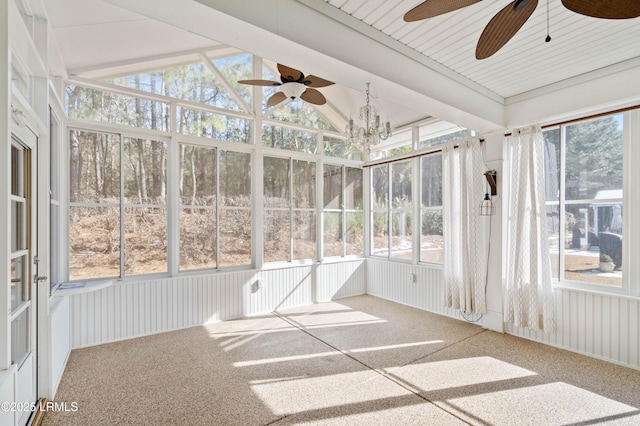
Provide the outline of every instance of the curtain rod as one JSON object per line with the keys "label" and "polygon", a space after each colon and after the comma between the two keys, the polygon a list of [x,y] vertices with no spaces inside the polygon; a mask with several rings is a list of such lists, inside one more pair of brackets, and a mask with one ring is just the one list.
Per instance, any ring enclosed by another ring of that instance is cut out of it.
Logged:
{"label": "curtain rod", "polygon": [[[628,111],[640,108],[640,105],[635,105],[626,107],[585,116],[553,123],[546,124],[540,127],[543,129],[575,123],[581,121],[598,118],[609,115],[614,114],[622,113]],[[513,134],[511,132],[503,134],[506,136],[510,136]]]}
{"label": "curtain rod", "polygon": [[[553,123],[546,124],[540,127],[544,129],[552,127],[570,124],[577,122],[601,117],[613,114],[616,114],[640,108],[640,104],[612,110],[571,119]],[[401,161],[436,153],[442,152],[442,148],[437,148],[432,150],[428,150],[423,152],[410,155],[363,165],[362,167],[365,168]],[[505,136],[512,136],[511,132],[503,134]],[[453,147],[458,149],[458,144]],[[484,142],[484,139],[480,139],[480,142]]]}

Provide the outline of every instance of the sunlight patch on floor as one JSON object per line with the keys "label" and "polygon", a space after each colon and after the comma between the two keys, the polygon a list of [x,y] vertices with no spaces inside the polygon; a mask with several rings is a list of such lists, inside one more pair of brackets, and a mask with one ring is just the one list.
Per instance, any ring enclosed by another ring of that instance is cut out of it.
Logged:
{"label": "sunlight patch on floor", "polygon": [[640,410],[634,407],[613,400],[581,388],[562,382],[554,382],[545,384],[484,393],[446,400],[446,405],[460,414],[469,413],[476,419],[480,419],[488,424],[547,424],[551,421],[555,424],[573,424],[583,422],[592,424],[609,421],[613,424],[638,424],[640,420]]}
{"label": "sunlight patch on floor", "polygon": [[412,383],[422,392],[433,392],[439,390],[457,388],[532,376],[536,377],[537,373],[491,357],[483,356],[422,363],[417,363],[390,370],[393,375]]}
{"label": "sunlight patch on floor", "polygon": [[[409,392],[376,374],[369,370],[358,371],[307,377],[296,380],[291,380],[266,383],[251,383],[251,388],[264,404],[276,415],[282,415],[349,405],[350,404],[365,404],[370,401],[388,398],[399,398],[411,396]],[[369,410],[375,411],[375,404],[370,406]]]}

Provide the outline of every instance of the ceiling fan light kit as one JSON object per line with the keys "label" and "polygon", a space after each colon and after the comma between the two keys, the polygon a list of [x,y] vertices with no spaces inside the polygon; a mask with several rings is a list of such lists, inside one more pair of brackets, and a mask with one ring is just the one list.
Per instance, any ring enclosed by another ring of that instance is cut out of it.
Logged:
{"label": "ceiling fan light kit", "polygon": [[305,85],[301,83],[293,82],[287,82],[282,85],[281,90],[285,95],[286,97],[294,99],[300,97],[305,90],[307,89]]}
{"label": "ceiling fan light kit", "polygon": [[[506,6],[493,17],[482,32],[476,47],[476,58],[479,60],[488,58],[498,51],[513,37],[532,15],[538,3],[538,0],[515,0]],[[640,0],[562,0],[562,4],[569,10],[585,16],[604,19],[631,19],[640,16]],[[427,0],[408,11],[403,17],[407,23],[430,18],[467,7],[477,3],[482,0]],[[549,42],[551,38],[548,33],[544,41]]]}

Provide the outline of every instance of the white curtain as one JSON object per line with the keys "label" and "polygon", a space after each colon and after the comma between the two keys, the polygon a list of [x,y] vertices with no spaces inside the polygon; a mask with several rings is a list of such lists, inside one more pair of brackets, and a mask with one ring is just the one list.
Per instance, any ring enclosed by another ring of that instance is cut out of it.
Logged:
{"label": "white curtain", "polygon": [[487,265],[487,231],[491,216],[480,216],[479,206],[487,190],[486,180],[483,175],[486,170],[482,157],[482,147],[479,138],[470,138],[465,141],[443,146],[443,213],[445,257],[443,269],[445,288],[445,306],[458,309],[466,313],[486,314],[486,297],[485,293]]}
{"label": "white curtain", "polygon": [[508,203],[507,213],[508,215],[504,320],[520,327],[526,327],[532,330],[555,331],[554,303],[546,215],[543,136],[539,125],[516,130],[505,141],[507,152],[507,165],[508,173],[505,177],[509,188],[506,198]]}

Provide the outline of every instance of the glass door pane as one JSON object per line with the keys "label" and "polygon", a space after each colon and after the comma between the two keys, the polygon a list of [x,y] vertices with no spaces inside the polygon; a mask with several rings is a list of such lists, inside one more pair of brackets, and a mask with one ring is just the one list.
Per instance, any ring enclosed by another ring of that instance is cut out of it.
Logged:
{"label": "glass door pane", "polygon": [[10,306],[9,317],[11,324],[11,363],[21,364],[31,350],[30,345],[31,336],[30,329],[31,318],[29,256],[28,243],[30,222],[28,220],[30,208],[29,201],[30,192],[27,185],[30,181],[28,175],[30,169],[29,165],[30,155],[17,140],[13,140],[11,148],[11,228],[11,249],[10,258],[11,272],[9,285],[10,289]]}

